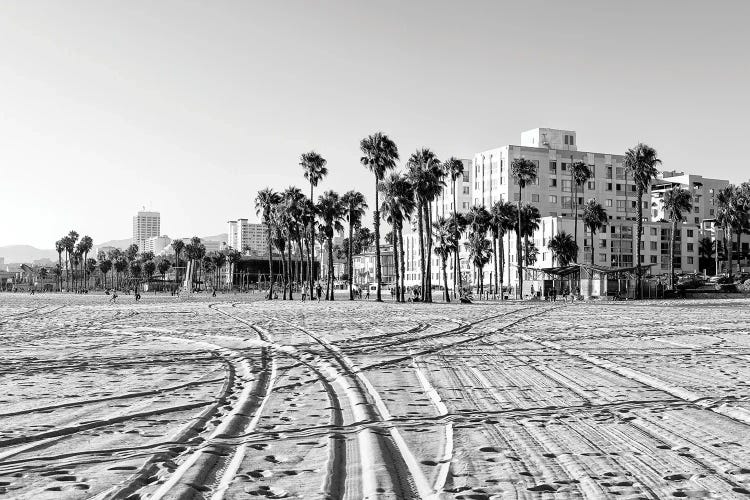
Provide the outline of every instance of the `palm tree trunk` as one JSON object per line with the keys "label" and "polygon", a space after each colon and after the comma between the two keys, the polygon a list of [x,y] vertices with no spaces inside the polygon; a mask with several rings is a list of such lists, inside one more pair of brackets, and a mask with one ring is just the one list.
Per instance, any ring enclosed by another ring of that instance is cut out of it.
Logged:
{"label": "palm tree trunk", "polygon": [[[312,300],[314,292],[314,282],[315,276],[314,267],[314,263],[315,255],[314,257],[315,235],[315,226],[314,213],[311,219],[310,228],[310,237],[312,243],[309,248],[310,257],[309,276],[309,280],[310,296]],[[313,194],[314,196],[313,185],[311,181],[310,188],[310,200],[313,204],[314,202]]]}
{"label": "palm tree trunk", "polygon": [[271,228],[269,223],[267,232],[268,244],[268,249],[269,253],[268,257],[269,273],[269,283],[268,296],[267,300],[272,300],[273,296],[273,270],[272,245]]}
{"label": "palm tree trunk", "polygon": [[498,288],[496,283],[496,293],[499,293],[500,297],[500,300],[503,300],[504,294],[502,289],[504,284],[504,248],[502,235],[499,235],[498,240],[498,249],[499,265],[498,270],[500,287]]}
{"label": "palm tree trunk", "polygon": [[522,299],[523,275],[523,262],[521,244],[521,233],[522,229],[521,224],[521,206],[522,190],[519,183],[519,186],[518,217],[517,236],[517,258],[518,280],[518,289],[516,294],[519,299]]}
{"label": "palm tree trunk", "polygon": [[424,237],[423,216],[424,212],[423,205],[423,201],[420,197],[418,200],[417,214],[420,249],[420,255],[421,291],[422,297],[424,297],[426,284],[425,277],[426,270],[425,261],[425,244]]}
{"label": "palm tree trunk", "polygon": [[400,295],[400,285],[399,287],[400,270],[399,265],[400,261],[398,253],[398,222],[394,221],[392,226],[393,242],[394,273],[395,275],[395,297],[398,302]]}
{"label": "palm tree trunk", "polygon": [[398,235],[399,258],[400,270],[400,291],[401,295],[400,300],[401,302],[405,302],[405,257],[403,235],[403,229],[402,222],[399,226]]}
{"label": "palm tree trunk", "polygon": [[677,219],[672,213],[672,233],[669,239],[669,286],[670,290],[674,290],[674,248],[675,238],[677,230]]}
{"label": "palm tree trunk", "polygon": [[426,284],[424,296],[427,302],[432,302],[431,272],[432,268],[432,215],[431,202],[428,201],[425,207],[426,211],[425,215],[426,225]]}
{"label": "palm tree trunk", "polygon": [[330,301],[334,301],[334,286],[333,265],[332,242],[332,236],[328,238],[328,280],[330,284]]}
{"label": "palm tree trunk", "polygon": [[[456,297],[457,291],[456,287],[458,279],[458,274],[460,273],[459,266],[459,254],[458,243],[454,257],[454,270],[453,283],[454,297]],[[453,219],[456,223],[457,213],[457,206],[456,179],[453,179]]]}
{"label": "palm tree trunk", "polygon": [[293,272],[294,270],[292,258],[292,247],[293,243],[292,243],[291,238],[288,243],[287,254],[288,258],[287,263],[288,276],[289,288],[289,300],[293,300]]}
{"label": "palm tree trunk", "polygon": [[742,231],[740,230],[738,231],[737,232],[737,257],[738,273],[741,272],[741,259],[742,255],[741,248],[741,239]]}
{"label": "palm tree trunk", "polygon": [[442,271],[444,283],[444,298],[445,302],[450,302],[448,287],[447,276],[447,255],[441,256],[442,263]]}
{"label": "palm tree trunk", "polygon": [[725,245],[727,250],[726,251],[727,268],[728,276],[731,281],[733,271],[733,267],[732,263],[733,259],[733,245],[732,241],[731,228],[727,227],[725,231],[725,237],[726,241]]}
{"label": "palm tree trunk", "polygon": [[[494,264],[493,268],[494,276],[494,286],[495,294],[499,293],[498,292],[498,264],[499,260],[497,250],[497,237],[495,233],[493,233],[492,238],[493,250]],[[490,294],[492,294],[492,282],[490,285]]]}
{"label": "palm tree trunk", "polygon": [[376,283],[377,281],[376,298],[376,302],[382,302],[381,285],[380,287],[382,276],[381,259],[380,236],[380,221],[378,183],[378,178],[376,174],[375,193],[374,226],[376,253]]}
{"label": "palm tree trunk", "polygon": [[636,264],[637,268],[636,283],[636,298],[641,300],[642,296],[641,284],[642,282],[641,253],[642,231],[643,224],[642,209],[642,204],[643,190],[640,184],[637,188],[637,196],[638,200],[637,215],[638,218],[637,223],[637,237],[636,258],[637,262]]}
{"label": "palm tree trunk", "polygon": [[[593,296],[593,284],[594,280],[593,278],[594,276],[593,269],[595,254],[595,250],[593,242],[594,240],[594,231],[592,228],[591,234],[592,238],[591,243],[591,251],[592,263],[591,261],[592,266],[589,283],[589,296]],[[580,290],[580,286],[579,284],[579,288]]]}
{"label": "palm tree trunk", "polygon": [[[353,225],[351,221],[351,214],[350,212],[349,235],[349,242],[347,252],[347,265],[349,277],[349,291],[350,301],[354,301],[353,286],[353,258],[352,254],[353,240]],[[395,245],[394,248],[395,251]]]}

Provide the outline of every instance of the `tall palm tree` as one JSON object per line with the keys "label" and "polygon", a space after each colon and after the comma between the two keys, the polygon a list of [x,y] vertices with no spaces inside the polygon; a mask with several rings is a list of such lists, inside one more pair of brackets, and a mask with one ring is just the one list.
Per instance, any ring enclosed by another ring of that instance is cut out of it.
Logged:
{"label": "tall palm tree", "polygon": [[[469,243],[465,245],[471,254],[470,259],[474,263],[477,270],[482,272],[478,273],[477,293],[483,293],[483,268],[487,261],[480,266],[476,265],[483,257],[484,253],[484,244],[479,240],[485,240],[487,233],[490,228],[491,216],[489,212],[482,206],[472,206],[465,217],[469,234]],[[491,247],[491,243],[487,239],[487,244]]]}
{"label": "tall palm tree", "polygon": [[504,249],[503,238],[506,233],[513,229],[517,220],[516,209],[512,203],[505,201],[498,201],[490,208],[490,220],[489,222],[492,233],[492,239],[494,258],[495,292],[500,294],[502,300],[503,295],[501,290],[504,280]]}
{"label": "tall palm tree", "polygon": [[[406,176],[392,172],[379,183],[379,190],[383,195],[383,200],[380,207],[380,211],[384,220],[392,225],[394,236],[394,260],[396,275],[396,295],[397,301],[405,302],[405,258],[403,236],[403,222],[411,217],[416,207],[415,198],[413,194],[413,187]],[[360,238],[367,238],[364,228],[360,232]],[[364,240],[361,245],[367,246]]]}
{"label": "tall palm tree", "polygon": [[468,223],[467,219],[462,213],[453,213],[450,218],[451,236],[453,246],[457,249],[455,250],[456,260],[456,277],[458,285],[458,289],[457,293],[460,295],[463,289],[463,278],[461,269],[460,248],[460,242],[461,236],[466,230]]}
{"label": "tall palm tree", "polygon": [[273,206],[272,215],[272,236],[273,244],[281,257],[282,273],[281,281],[282,291],[282,300],[286,300],[287,296],[287,284],[289,284],[288,269],[285,257],[285,253],[288,243],[288,239],[286,213],[285,207],[280,203]]}
{"label": "tall palm tree", "polygon": [[99,268],[102,273],[104,280],[104,287],[107,288],[107,274],[112,268],[113,264],[111,260],[105,258],[99,260]]}
{"label": "tall palm tree", "polygon": [[[571,186],[572,193],[571,200],[571,207],[574,212],[574,240],[577,244],[577,239],[578,203],[578,188],[583,186],[592,176],[592,172],[588,165],[580,161],[575,161],[570,164]],[[577,254],[574,260],[577,261]]]}
{"label": "tall palm tree", "polygon": [[665,192],[661,200],[665,212],[669,214],[669,217],[672,222],[670,241],[670,288],[674,290],[675,282],[674,264],[675,252],[675,246],[677,227],[678,222],[684,221],[684,214],[689,213],[692,207],[692,196],[689,190],[676,186]]}
{"label": "tall palm tree", "polygon": [[[93,241],[91,237],[87,235],[84,235],[79,243],[79,249],[83,256],[84,263],[88,263],[88,255],[89,251],[93,248]],[[83,274],[84,288],[86,288],[88,283],[87,278],[86,272],[87,270],[84,264]]]}
{"label": "tall palm tree", "polygon": [[553,260],[557,262],[558,266],[565,267],[569,265],[572,262],[576,261],[576,257],[578,252],[578,246],[574,239],[574,237],[564,231],[562,231],[551,238],[547,245],[553,256]]}
{"label": "tall palm tree", "polygon": [[477,293],[481,295],[483,292],[483,267],[490,261],[492,250],[490,241],[483,234],[471,232],[469,239],[465,244],[465,245],[469,252],[469,256],[470,260],[475,267],[478,276],[477,289]]}
{"label": "tall palm tree", "polygon": [[[303,169],[305,178],[310,182],[310,200],[314,200],[314,189],[322,179],[327,175],[328,171],[326,167],[327,161],[321,155],[314,151],[310,151],[301,155],[300,161],[300,165]],[[311,245],[309,283],[310,293],[312,298],[315,277],[314,274],[314,267],[313,263],[315,258],[314,251],[314,244]],[[310,228],[311,238],[314,243],[315,240],[315,229],[314,224]]]}
{"label": "tall palm tree", "polygon": [[[65,251],[65,245],[64,238],[55,241],[55,249],[58,254],[58,265],[61,270],[62,268],[62,252]],[[58,275],[58,291],[62,291],[62,274]]]}
{"label": "tall palm tree", "polygon": [[[286,229],[290,239],[288,248],[289,258],[289,265],[291,266],[292,243],[296,243],[298,252],[297,272],[294,281],[295,283],[301,280],[303,250],[302,246],[303,224],[304,224],[303,217],[304,202],[306,198],[299,188],[290,185],[282,194],[282,198],[286,213],[286,221],[287,225]],[[292,293],[290,289],[290,299]],[[305,285],[300,283],[301,287]]]}
{"label": "tall palm tree", "polygon": [[[171,242],[171,246],[175,253],[175,267],[179,269],[180,263],[180,256],[185,246],[185,242],[180,239],[176,239]],[[175,269],[175,279],[179,282],[179,276],[177,275],[178,269]]]}
{"label": "tall palm tree", "polygon": [[523,263],[528,266],[535,263],[537,250],[533,242],[528,241],[538,230],[541,219],[541,215],[537,207],[527,203],[522,206],[520,215],[521,223],[521,235],[523,238]]}
{"label": "tall palm tree", "polygon": [[[341,200],[346,208],[346,217],[349,228],[349,243],[347,251],[347,270],[349,278],[349,290],[350,300],[354,300],[353,285],[353,265],[352,242],[355,228],[359,228],[366,209],[368,208],[365,197],[361,192],[350,190],[343,195]],[[394,256],[397,247],[394,244]]]}
{"label": "tall palm tree", "polygon": [[[452,192],[453,196],[452,205],[452,213],[454,221],[456,220],[457,208],[457,191],[456,182],[459,178],[463,178],[464,170],[464,165],[462,161],[454,157],[450,157],[443,165],[444,170],[450,178],[452,182]],[[454,275],[453,279],[454,287],[454,297],[457,292],[456,288],[456,284],[458,280],[457,276],[460,272],[459,265],[459,253],[457,250],[454,254]]]}
{"label": "tall palm tree", "polygon": [[511,173],[519,189],[519,198],[517,204],[518,217],[516,246],[517,254],[518,282],[517,292],[516,293],[520,299],[523,295],[523,265],[520,230],[522,226],[521,215],[521,204],[523,189],[528,185],[535,182],[537,178],[537,166],[533,161],[522,158],[516,158],[511,163]]}
{"label": "tall palm tree", "polygon": [[[65,243],[66,253],[66,275],[68,283],[67,286],[69,292],[71,285],[70,281],[71,277],[68,273],[68,264],[75,250],[75,246],[79,235],[75,230],[71,230],[66,237],[63,238]],[[71,266],[72,268],[72,261]]]}
{"label": "tall palm tree", "polygon": [[[603,206],[594,199],[590,199],[585,203],[583,211],[583,220],[585,225],[589,230],[591,234],[591,265],[595,266],[595,252],[594,237],[597,231],[605,227],[608,220],[608,216],[606,211]],[[589,295],[592,295],[593,291],[593,269],[590,274],[592,274],[589,286]]]}
{"label": "tall palm tree", "polygon": [[270,188],[265,188],[258,192],[255,201],[256,214],[266,226],[267,231],[268,251],[269,279],[269,283],[268,300],[272,300],[273,296],[273,277],[272,238],[273,211],[275,206],[280,202],[280,195]]}
{"label": "tall palm tree", "polygon": [[337,192],[329,190],[319,197],[317,205],[318,213],[322,223],[322,229],[325,235],[327,243],[328,264],[327,275],[327,287],[326,300],[334,301],[333,249],[333,241],[334,232],[343,232],[343,226],[340,222],[346,217],[346,208]]}
{"label": "tall palm tree", "polygon": [[433,235],[436,244],[434,250],[441,260],[444,285],[444,298],[445,302],[450,302],[450,298],[448,289],[447,266],[447,261],[451,254],[456,252],[457,250],[452,237],[453,230],[451,226],[452,219],[439,216],[433,223],[435,231]]}
{"label": "tall palm tree", "polygon": [[407,163],[408,177],[414,189],[414,193],[417,203],[417,220],[420,248],[420,263],[422,294],[425,301],[431,301],[431,264],[431,239],[430,206],[431,202],[439,193],[444,184],[441,178],[443,170],[439,160],[433,151],[427,148],[421,148],[411,155]]}
{"label": "tall palm tree", "polygon": [[361,140],[360,149],[363,155],[360,159],[361,164],[373,173],[375,177],[375,200],[373,221],[374,223],[376,254],[376,279],[377,283],[376,300],[382,302],[381,286],[382,276],[380,238],[380,220],[378,191],[379,183],[384,177],[386,172],[394,168],[399,158],[397,146],[389,137],[381,132],[377,132]]}
{"label": "tall palm tree", "polygon": [[661,160],[658,157],[655,149],[643,143],[639,143],[634,147],[627,150],[624,164],[627,172],[631,173],[636,187],[636,197],[638,198],[637,215],[637,241],[636,250],[637,258],[636,296],[639,300],[642,296],[641,284],[642,280],[641,258],[642,252],[641,248],[643,227],[643,197],[644,193],[649,191],[651,181],[658,175],[657,165],[661,164]]}

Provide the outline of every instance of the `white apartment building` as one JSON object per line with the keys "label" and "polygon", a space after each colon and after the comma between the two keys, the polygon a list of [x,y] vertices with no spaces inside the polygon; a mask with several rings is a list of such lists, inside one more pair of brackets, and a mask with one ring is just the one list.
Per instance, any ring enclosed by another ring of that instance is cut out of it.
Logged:
{"label": "white apartment building", "polygon": [[172,241],[168,236],[164,235],[146,239],[142,251],[150,251],[155,255],[159,255],[165,252],[165,251],[170,245]]}
{"label": "white apartment building", "polygon": [[[637,209],[636,186],[628,176],[624,166],[624,155],[578,151],[576,131],[545,128],[538,128],[521,133],[521,145],[509,145],[474,154],[473,163],[473,205],[482,205],[489,209],[497,201],[517,202],[519,198],[518,186],[511,173],[511,164],[514,159],[523,158],[533,161],[538,166],[536,182],[523,190],[521,203],[530,203],[538,208],[542,216],[572,216],[576,203],[580,212],[587,199],[595,198],[606,208],[611,219],[634,219]],[[580,186],[573,201],[574,189],[569,164],[581,160],[591,168],[593,176],[584,186]],[[648,216],[651,201],[649,193],[645,193],[643,198],[644,218]]]}
{"label": "white apartment building", "polygon": [[262,224],[254,223],[249,223],[247,219],[240,219],[228,221],[228,246],[245,253],[245,249],[249,248],[251,253],[261,254],[267,251],[268,240],[266,227]]}
{"label": "white apartment building", "polygon": [[728,180],[706,178],[702,176],[673,171],[660,172],[659,177],[652,183],[652,195],[651,220],[669,220],[669,214],[665,212],[661,201],[665,191],[678,186],[690,191],[693,198],[692,202],[693,206],[690,214],[686,214],[686,222],[694,224],[701,224],[706,220],[712,220],[716,218],[717,206],[716,196],[720,190],[729,185]]}
{"label": "white apartment building", "polygon": [[160,213],[151,211],[139,211],[136,216],[133,217],[133,234],[132,239],[133,243],[137,245],[140,251],[144,249],[146,240],[160,235]]}

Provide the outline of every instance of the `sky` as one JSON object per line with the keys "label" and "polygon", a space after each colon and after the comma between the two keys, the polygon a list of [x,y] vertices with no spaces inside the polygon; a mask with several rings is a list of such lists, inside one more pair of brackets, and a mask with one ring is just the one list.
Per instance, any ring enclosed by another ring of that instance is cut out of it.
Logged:
{"label": "sky", "polygon": [[162,233],[175,237],[226,233],[228,219],[255,218],[253,199],[260,188],[307,187],[299,163],[300,154],[315,149],[328,160],[329,174],[315,191],[360,189],[370,200],[374,195],[374,179],[359,163],[359,140],[380,129],[396,140],[403,160],[418,147],[430,147],[441,157],[471,157],[476,152],[520,142],[520,132],[541,126],[577,130],[579,150],[620,154],[641,140],[656,148],[664,167],[739,182],[749,179],[747,125],[750,108],[750,66],[748,62],[750,1],[412,1],[307,0],[253,1],[50,1],[4,0],[0,7],[0,245],[28,244],[47,249],[72,228],[98,242],[131,237],[133,215],[144,207],[161,212]]}

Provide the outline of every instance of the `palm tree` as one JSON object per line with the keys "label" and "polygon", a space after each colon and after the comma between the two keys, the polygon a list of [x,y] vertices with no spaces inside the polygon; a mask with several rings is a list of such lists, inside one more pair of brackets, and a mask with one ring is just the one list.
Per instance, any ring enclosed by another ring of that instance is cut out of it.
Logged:
{"label": "palm tree", "polygon": [[[477,264],[477,258],[483,255],[483,248],[484,243],[480,243],[480,240],[484,240],[490,227],[491,217],[490,213],[482,206],[473,206],[465,216],[470,241],[469,244],[465,245],[467,249],[475,251],[470,258],[475,265],[476,270],[480,268]],[[477,293],[483,293],[483,269],[485,262],[481,267],[481,272],[478,276]],[[488,239],[487,243],[491,246]]]}
{"label": "palm tree", "polygon": [[100,259],[99,264],[99,268],[103,275],[104,279],[104,287],[107,288],[106,277],[107,273],[112,269],[112,261],[108,259],[104,258],[106,259]]}
{"label": "palm tree", "polygon": [[191,284],[193,282],[195,274],[201,276],[200,269],[196,268],[196,264],[203,268],[203,259],[206,254],[206,249],[200,238],[195,235],[185,247],[185,252],[188,260],[194,264],[190,268],[190,276],[189,276]]}
{"label": "palm tree", "polygon": [[433,235],[436,244],[434,250],[441,260],[444,285],[444,298],[445,302],[450,302],[448,289],[447,270],[447,261],[451,254],[456,252],[457,250],[452,237],[453,229],[451,225],[452,219],[439,216],[433,224],[435,231]]}
{"label": "palm tree", "polygon": [[[404,285],[405,275],[405,258],[403,239],[403,222],[411,217],[416,207],[415,198],[413,194],[413,187],[406,176],[392,172],[379,183],[379,191],[383,193],[383,200],[380,207],[380,211],[384,220],[392,226],[394,237],[393,243],[397,301],[405,302],[405,289]],[[365,240],[369,238],[363,228],[360,232],[360,239]],[[367,241],[362,241],[362,246],[366,246]]]}
{"label": "palm tree", "polygon": [[[303,249],[302,240],[305,225],[307,221],[303,218],[304,203],[306,198],[300,189],[294,186],[289,186],[282,194],[283,203],[287,213],[287,232],[290,239],[290,243],[288,249],[290,264],[291,267],[291,261],[292,243],[297,244],[298,258],[296,278],[295,282],[300,281],[300,285],[305,286],[301,282]],[[290,298],[292,293],[290,290]]]}
{"label": "palm tree", "polygon": [[578,251],[578,246],[573,236],[563,231],[562,231],[551,238],[547,246],[551,252],[554,260],[559,266],[564,267],[568,266],[571,262],[575,262]]}
{"label": "palm tree", "polygon": [[675,252],[675,243],[676,239],[677,223],[683,221],[685,213],[689,213],[692,207],[692,196],[689,190],[676,186],[665,192],[662,198],[662,202],[664,211],[669,214],[672,224],[670,242],[670,288],[674,290],[675,282],[674,264]]}
{"label": "palm tree", "polygon": [[[58,265],[61,270],[62,268],[62,252],[65,251],[65,244],[64,238],[56,241],[55,244],[55,249],[58,254]],[[61,272],[58,276],[58,291],[62,291],[62,281],[61,276],[62,278]]]}
{"label": "palm tree", "polygon": [[[575,161],[570,164],[571,186],[571,190],[573,191],[571,199],[571,207],[574,211],[574,241],[577,243],[578,198],[577,200],[578,188],[583,186],[592,176],[592,172],[588,165],[580,161]],[[574,260],[577,261],[577,254]]]}
{"label": "palm tree", "polygon": [[178,269],[180,265],[180,256],[185,246],[185,242],[180,239],[176,239],[171,242],[171,246],[175,253],[175,280],[179,281],[179,276],[177,275]]}
{"label": "palm tree", "polygon": [[417,203],[417,218],[420,247],[420,261],[421,281],[423,293],[423,299],[427,302],[431,301],[431,252],[432,242],[431,233],[432,229],[431,220],[431,202],[438,196],[445,184],[442,179],[444,175],[443,167],[435,154],[427,148],[421,148],[411,155],[407,163],[408,176],[414,189],[414,193]]}
{"label": "palm tree", "polygon": [[625,165],[626,171],[632,174],[634,182],[636,186],[636,195],[638,199],[637,216],[637,244],[636,246],[637,258],[636,296],[639,300],[642,296],[641,283],[642,279],[641,258],[641,249],[643,226],[643,194],[650,189],[650,183],[658,175],[657,165],[661,164],[661,160],[658,157],[655,149],[643,143],[639,143],[635,147],[628,149],[625,155]]}
{"label": "palm tree", "polygon": [[605,227],[608,220],[608,216],[606,211],[603,206],[595,199],[591,199],[586,202],[583,211],[583,217],[584,225],[588,228],[591,233],[591,266],[592,264],[591,278],[589,286],[589,295],[593,295],[593,267],[595,264],[595,252],[594,237],[597,231]]}
{"label": "palm tree", "polygon": [[[522,226],[521,215],[521,204],[523,189],[528,185],[535,182],[537,178],[537,166],[533,161],[522,158],[518,158],[513,160],[511,164],[511,172],[514,179],[519,188],[519,198],[517,203],[518,221],[517,227],[519,232]],[[521,246],[520,234],[517,232],[517,239],[516,244],[517,254],[518,282],[517,295],[519,298],[523,296],[523,264]]]}
{"label": "palm tree", "polygon": [[[364,195],[361,192],[350,190],[343,195],[341,200],[346,208],[346,216],[349,228],[349,243],[347,253],[347,268],[349,279],[349,290],[350,300],[354,300],[353,285],[352,287],[353,266],[352,241],[355,228],[359,228],[366,209],[368,208]],[[394,256],[396,248],[394,244]]]}
{"label": "palm tree", "polygon": [[272,236],[273,244],[281,257],[282,271],[282,276],[281,280],[283,293],[282,294],[282,300],[286,300],[287,296],[287,284],[291,285],[288,275],[288,267],[285,258],[285,251],[288,243],[287,220],[285,207],[279,203],[273,207],[272,214]]}
{"label": "palm tree", "polygon": [[[87,235],[84,235],[79,243],[79,249],[82,254],[84,259],[85,264],[88,260],[88,255],[89,251],[93,248],[93,241],[91,237]],[[84,283],[84,287],[87,287],[87,279],[86,272],[87,270],[85,265],[84,267],[84,277],[83,275]]]}
{"label": "palm tree", "polygon": [[162,277],[162,281],[163,285],[161,286],[164,286],[165,280],[165,276],[171,267],[171,262],[166,258],[162,258],[157,265],[157,269],[159,273]]}
{"label": "palm tree", "polygon": [[500,293],[501,300],[503,296],[501,288],[504,281],[504,251],[503,236],[514,227],[517,220],[516,209],[511,202],[498,201],[491,207],[489,224],[492,232],[492,237],[493,251],[495,258],[494,264],[495,280],[495,293]]}
{"label": "palm tree", "polygon": [[118,281],[116,288],[118,288],[120,280],[119,278],[123,272],[127,269],[128,263],[124,256],[119,256],[114,262],[114,267],[118,277],[117,281]]}
{"label": "palm tree", "polygon": [[476,270],[478,276],[477,293],[481,295],[483,292],[483,267],[490,261],[492,250],[490,241],[483,235],[479,233],[471,233],[468,241],[464,244],[469,251],[469,257]]}
{"label": "palm tree", "polygon": [[[71,285],[70,280],[71,277],[68,273],[68,264],[75,250],[75,246],[79,235],[75,230],[71,230],[66,237],[62,238],[65,244],[66,256],[66,274],[67,288],[69,292]],[[71,265],[72,268],[72,262]]]}
{"label": "palm tree", "polygon": [[317,205],[318,214],[322,222],[322,226],[327,242],[328,265],[327,274],[327,287],[326,300],[334,301],[333,247],[332,239],[333,241],[334,231],[339,233],[343,231],[343,226],[340,222],[346,217],[346,208],[338,194],[338,193],[329,190],[319,197]]}
{"label": "palm tree", "polygon": [[381,287],[382,276],[380,238],[380,220],[378,191],[379,183],[384,177],[386,172],[394,168],[399,158],[397,146],[388,136],[381,132],[377,132],[361,140],[360,149],[363,155],[360,159],[362,165],[375,175],[375,200],[373,220],[374,224],[376,253],[376,278],[377,284],[376,301],[382,302]]}
{"label": "palm tree", "polygon": [[[452,183],[452,192],[453,196],[452,209],[453,207],[452,213],[454,220],[456,220],[457,208],[457,193],[456,182],[459,178],[463,178],[464,170],[464,165],[462,161],[454,157],[450,157],[443,165],[443,169],[451,179]],[[457,274],[460,274],[459,263],[459,253],[457,250],[454,255],[454,297],[456,293]]]}
{"label": "palm tree", "polygon": [[152,260],[147,260],[143,265],[143,271],[146,277],[147,282],[151,282],[150,281],[154,274],[156,270],[156,263]]}
{"label": "palm tree", "polygon": [[274,208],[280,201],[280,195],[268,187],[256,193],[255,204],[256,214],[266,226],[267,231],[268,251],[269,279],[269,288],[267,300],[273,299],[273,287],[272,234],[273,212]]}
{"label": "palm tree", "polygon": [[521,221],[521,235],[523,238],[523,263],[528,266],[533,265],[536,261],[536,254],[532,252],[538,253],[534,243],[529,241],[539,228],[539,224],[541,220],[541,216],[537,207],[530,204],[524,204],[521,209],[520,217]]}
{"label": "palm tree", "polygon": [[461,236],[466,230],[468,222],[465,216],[461,213],[457,213],[452,215],[450,219],[452,232],[451,234],[452,242],[455,248],[456,260],[456,273],[458,285],[458,291],[459,297],[463,289],[463,278],[461,269],[460,248],[459,244]]}
{"label": "palm tree", "polygon": [[[327,161],[319,154],[313,151],[302,154],[300,161],[300,165],[303,169],[305,178],[310,182],[310,200],[314,200],[314,189],[322,179],[327,175],[328,171],[326,167]],[[314,271],[314,267],[313,263],[315,258],[314,253],[314,243],[311,247],[309,281],[309,285],[311,297],[313,293]],[[315,242],[315,229],[314,224],[310,227],[311,237],[311,241]]]}

